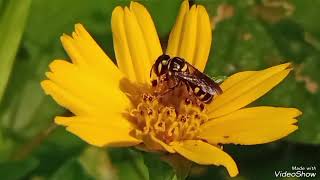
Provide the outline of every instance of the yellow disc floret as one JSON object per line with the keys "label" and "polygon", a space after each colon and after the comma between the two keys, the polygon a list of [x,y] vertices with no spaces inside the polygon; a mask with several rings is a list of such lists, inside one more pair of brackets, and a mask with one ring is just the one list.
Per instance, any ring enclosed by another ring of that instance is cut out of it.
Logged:
{"label": "yellow disc floret", "polygon": [[[140,139],[150,139],[145,136],[151,137],[164,143],[168,145],[174,141],[188,140],[195,139],[199,133],[201,124],[205,123],[208,119],[206,112],[203,104],[199,105],[196,104],[189,99],[180,99],[177,103],[172,93],[167,94],[164,96],[157,96],[150,94],[144,93],[146,94],[141,95],[141,100],[137,107],[131,110],[130,114],[133,118],[134,124],[136,125],[135,136]],[[155,150],[159,150],[159,148],[154,148],[150,147]],[[145,145],[147,145],[151,143],[145,142]]]}

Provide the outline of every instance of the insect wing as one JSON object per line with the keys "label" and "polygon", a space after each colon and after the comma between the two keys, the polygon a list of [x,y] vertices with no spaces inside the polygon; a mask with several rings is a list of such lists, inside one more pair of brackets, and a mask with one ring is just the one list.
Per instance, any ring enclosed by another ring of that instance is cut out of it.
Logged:
{"label": "insect wing", "polygon": [[220,90],[221,90],[218,84],[215,84],[213,85],[193,74],[186,73],[182,72],[177,72],[175,75],[180,79],[187,83],[191,86],[195,87],[199,87],[201,90],[205,92],[213,95],[218,94],[220,94]]}
{"label": "insect wing", "polygon": [[[187,63],[189,71],[189,76],[187,73],[183,73],[181,72],[179,76],[185,76],[185,78],[190,80],[195,78],[199,79],[196,81],[198,82],[200,87],[206,90],[206,92],[208,92],[214,94],[222,94],[222,90],[219,85],[215,82],[209,77],[203,73],[201,72],[192,65],[185,61],[185,63]],[[195,82],[195,80],[192,80],[192,82]]]}

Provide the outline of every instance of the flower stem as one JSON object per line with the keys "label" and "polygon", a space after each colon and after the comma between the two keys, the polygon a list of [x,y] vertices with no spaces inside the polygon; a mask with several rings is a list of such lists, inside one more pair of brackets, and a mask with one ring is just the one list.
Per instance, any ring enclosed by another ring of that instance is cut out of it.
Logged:
{"label": "flower stem", "polygon": [[25,158],[33,152],[38,146],[42,144],[42,143],[57,127],[58,126],[53,123],[49,125],[49,127],[41,131],[36,135],[29,141],[24,144],[16,151],[12,154],[11,159],[14,160],[21,160]]}

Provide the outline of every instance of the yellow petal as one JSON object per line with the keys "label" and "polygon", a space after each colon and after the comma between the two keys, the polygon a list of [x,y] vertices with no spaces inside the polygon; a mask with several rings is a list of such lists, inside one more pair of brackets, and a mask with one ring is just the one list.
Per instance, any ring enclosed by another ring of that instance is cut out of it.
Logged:
{"label": "yellow petal", "polygon": [[230,88],[237,84],[239,84],[244,80],[250,77],[253,77],[254,73],[258,72],[256,71],[245,71],[241,72],[234,74],[229,77],[224,81],[223,82],[220,86],[220,87],[223,91],[224,92],[228,90]]}
{"label": "yellow petal", "polygon": [[196,47],[194,56],[193,63],[201,72],[203,72],[208,59],[209,54],[211,47],[212,35],[212,31],[208,14],[206,10],[203,6],[199,5],[198,6],[197,29],[197,33],[196,38],[197,36],[195,47]]}
{"label": "yellow petal", "polygon": [[194,64],[193,60],[195,53],[196,48],[197,30],[197,23],[198,9],[195,5],[191,7],[190,11],[186,14],[184,22],[184,26],[182,30],[182,35],[180,43],[181,43],[179,49],[177,56],[181,57],[188,61],[190,64]]}
{"label": "yellow petal", "polygon": [[126,6],[124,9],[124,21],[126,36],[130,53],[134,67],[135,72],[137,79],[137,81],[143,83],[147,83],[149,79],[149,75],[151,64],[151,60],[150,60],[148,55],[148,51],[144,38],[144,36],[135,16]]}
{"label": "yellow petal", "polygon": [[211,145],[199,140],[185,140],[187,141],[183,141],[180,143],[173,143],[172,145],[175,150],[180,154],[186,158],[199,164],[204,165],[210,165],[210,164],[219,166],[220,165],[225,166],[228,171],[228,172],[231,177],[235,177],[238,173],[237,165],[236,164],[232,158],[226,153],[219,148]]}
{"label": "yellow petal", "polygon": [[[120,84],[121,83],[111,79],[110,75],[106,81],[104,77],[99,78],[80,68],[75,65],[62,60],[54,60],[50,65],[51,72],[46,73],[47,77],[52,81],[43,81],[42,86],[46,92],[52,96],[59,104],[77,114],[83,114],[84,111],[79,111],[74,109],[86,109],[86,114],[101,114],[99,115],[107,114],[111,112],[124,112],[126,108],[130,107],[130,101],[126,95],[119,88]],[[110,107],[110,101],[114,103]],[[78,106],[85,106],[82,108]],[[66,99],[71,99],[67,101]],[[78,104],[77,102],[82,102]]]}
{"label": "yellow petal", "polygon": [[115,147],[131,146],[139,144],[141,141],[131,136],[130,133],[131,129],[125,126],[122,122],[126,121],[119,115],[111,115],[108,117],[113,119],[110,121],[105,122],[107,119],[96,119],[96,117],[81,117],[77,116],[71,117],[56,117],[55,121],[57,124],[67,126],[67,130],[78,136],[89,144],[101,147],[102,146],[117,146]]}
{"label": "yellow petal", "polygon": [[247,105],[263,95],[269,91],[275,86],[283,80],[289,73],[291,69],[288,69],[291,63],[287,63],[276,66],[254,73],[250,76],[243,79],[239,78],[240,81],[236,83],[223,92],[220,96],[217,96],[213,102],[208,106],[209,116],[210,118],[214,118],[219,117],[237,110]]}
{"label": "yellow petal", "polygon": [[52,96],[53,99],[61,106],[71,111],[72,113],[80,115],[80,114],[85,115],[90,114],[90,113],[92,109],[89,105],[82,101],[78,98],[71,94],[51,81],[49,80],[45,80],[41,82],[41,85],[44,90],[46,94]]}
{"label": "yellow petal", "polygon": [[294,108],[287,108],[265,107],[260,107],[246,108],[237,111],[225,116],[211,120],[201,126],[201,132],[199,137],[206,140],[210,143],[215,144],[221,143],[226,144],[230,143],[247,145],[258,144],[266,143],[274,141],[284,137],[296,130],[298,126],[292,125],[298,121],[294,118],[300,115],[302,113],[300,111]]}
{"label": "yellow petal", "polygon": [[174,26],[170,33],[166,53],[167,54],[171,56],[177,56],[178,54],[179,49],[180,45],[180,41],[182,38],[182,32],[184,24],[184,20],[186,15],[189,11],[189,4],[187,0],[184,0],[180,8],[179,14],[176,21]]}
{"label": "yellow petal", "polygon": [[69,36],[65,34],[63,34],[60,38],[62,44],[65,50],[71,59],[73,63],[74,64],[78,66],[85,66],[87,65],[85,59],[85,57],[82,57],[81,53],[79,51],[76,46],[75,46],[73,42],[74,42],[72,38]]}
{"label": "yellow petal", "polygon": [[149,135],[142,136],[141,139],[143,140],[144,144],[146,147],[148,149],[152,151],[156,151],[157,152],[162,151],[166,151],[172,153],[174,153],[175,152],[173,148],[160,140],[157,138],[152,134],[147,134]]}
{"label": "yellow petal", "polygon": [[118,67],[122,73],[123,72],[126,76],[127,78],[134,82],[135,81],[137,80],[132,61],[126,35],[125,28],[123,20],[124,20],[124,12],[122,8],[120,7],[116,7],[113,11],[111,21],[112,30],[113,34],[113,39],[114,49]]}
{"label": "yellow petal", "polygon": [[[141,5],[137,3],[132,3],[129,10],[126,6],[123,10],[121,7],[117,7],[114,11],[112,17],[112,29],[114,41],[115,51],[120,70],[133,80],[134,79],[130,77],[134,71],[135,80],[140,83],[149,83],[149,73],[152,65],[158,56],[162,54],[161,46],[151,17],[145,8]],[[129,73],[127,72],[129,69]]]}
{"label": "yellow petal", "polygon": [[183,58],[187,60],[191,64],[195,65],[200,71],[203,71],[208,58],[211,46],[212,35],[210,21],[208,14],[203,6],[199,5],[193,5],[189,11],[189,6],[188,1],[184,1],[181,6],[179,15],[175,24],[170,34],[168,43],[167,54],[174,56],[178,56]]}
{"label": "yellow petal", "polygon": [[[132,1],[130,5],[131,10],[134,14],[138,22],[139,26],[142,31],[146,45],[148,49],[148,53],[151,65],[152,65],[159,56],[163,53],[156,29],[152,19],[149,13],[146,8],[142,5],[136,2]],[[147,68],[151,70],[151,67]]]}
{"label": "yellow petal", "polygon": [[152,135],[150,136],[152,140],[156,143],[157,143],[168,152],[173,153],[175,153],[174,149],[170,146],[165,143],[154,136]]}
{"label": "yellow petal", "polygon": [[103,51],[94,40],[81,24],[75,24],[75,31],[72,35],[72,37],[66,35],[62,35],[61,40],[64,48],[68,54],[71,58],[73,63],[80,67],[90,69],[92,73],[98,76],[109,76],[111,73],[117,81],[118,80],[123,77],[121,73],[117,68],[113,62],[110,59]]}

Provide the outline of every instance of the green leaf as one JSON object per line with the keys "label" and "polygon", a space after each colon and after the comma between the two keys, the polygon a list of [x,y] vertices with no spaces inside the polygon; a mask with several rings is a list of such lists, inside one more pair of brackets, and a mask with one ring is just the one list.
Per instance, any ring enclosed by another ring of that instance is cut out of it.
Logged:
{"label": "green leaf", "polygon": [[18,180],[23,178],[36,168],[38,165],[38,161],[35,159],[31,158],[29,159],[18,161],[10,161],[2,163],[0,163],[0,179],[9,180]]}
{"label": "green leaf", "polygon": [[178,154],[170,154],[162,157],[161,159],[168,163],[174,169],[175,175],[177,180],[185,180],[188,176],[190,172],[191,167],[193,163],[192,161],[186,159],[180,155]]}
{"label": "green leaf", "polygon": [[57,170],[49,179],[50,180],[93,180],[94,178],[89,175],[85,170],[79,161],[75,159],[71,159]]}
{"label": "green leaf", "polygon": [[109,158],[106,151],[102,148],[98,148],[90,146],[80,155],[79,159],[81,163],[86,170],[94,179],[101,180],[111,180],[116,179],[116,176],[113,168]]}
{"label": "green leaf", "polygon": [[144,153],[144,161],[149,171],[149,179],[152,180],[172,180],[177,178],[175,175],[174,169],[167,163],[163,160],[161,158],[162,154],[150,153]]}
{"label": "green leaf", "polygon": [[8,160],[8,159],[11,154],[11,150],[12,152],[14,144],[13,140],[4,135],[3,131],[2,133],[0,128],[0,163],[4,162],[4,161]]}
{"label": "green leaf", "polygon": [[0,37],[1,41],[0,46],[0,102],[1,102],[11,71],[20,42],[28,15],[29,11],[29,7],[31,3],[31,0],[10,0],[6,5],[6,7],[2,7],[2,1],[0,4],[0,10],[5,9],[4,12],[0,11]]}
{"label": "green leaf", "polygon": [[119,180],[149,180],[149,175],[148,168],[145,166],[143,157],[141,153],[139,151],[131,149],[122,149],[116,148],[118,149],[110,149],[109,152],[111,159],[111,161],[116,170]]}

